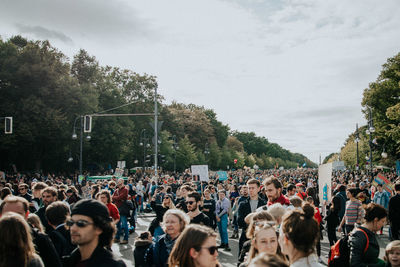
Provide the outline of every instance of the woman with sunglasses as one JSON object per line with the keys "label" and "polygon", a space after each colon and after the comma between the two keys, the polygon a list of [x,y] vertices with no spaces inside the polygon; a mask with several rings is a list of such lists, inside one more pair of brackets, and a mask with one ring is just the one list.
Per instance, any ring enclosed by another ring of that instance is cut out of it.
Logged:
{"label": "woman with sunglasses", "polygon": [[251,239],[251,247],[248,255],[247,264],[243,264],[240,266],[246,266],[258,255],[262,253],[266,253],[268,255],[277,255],[284,262],[285,258],[280,249],[278,242],[278,235],[274,226],[275,222],[261,222],[256,226],[253,237]]}
{"label": "woman with sunglasses", "polygon": [[218,259],[218,248],[216,244],[217,233],[210,228],[202,225],[192,224],[185,229],[176,242],[168,260],[168,266],[173,267],[181,266],[190,267],[213,267],[220,266]]}
{"label": "woman with sunglasses", "polygon": [[248,253],[251,247],[251,239],[253,238],[254,234],[255,228],[266,222],[275,222],[274,217],[268,212],[263,210],[248,214],[245,219],[245,223],[249,225],[246,231],[246,236],[248,240],[244,243],[242,249],[239,253],[238,266],[245,261],[245,257]]}
{"label": "woman with sunglasses", "polygon": [[154,238],[155,238],[163,234],[164,234],[164,232],[159,224],[163,221],[163,217],[167,210],[171,209],[175,209],[175,206],[173,200],[173,196],[169,194],[165,194],[163,198],[162,203],[161,205],[157,204],[154,196],[151,201],[151,206],[153,210],[156,214],[156,218],[152,221],[148,229]]}

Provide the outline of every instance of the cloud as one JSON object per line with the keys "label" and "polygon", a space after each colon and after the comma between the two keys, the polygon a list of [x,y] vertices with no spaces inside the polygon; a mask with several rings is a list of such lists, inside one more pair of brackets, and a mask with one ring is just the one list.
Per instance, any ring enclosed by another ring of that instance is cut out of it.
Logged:
{"label": "cloud", "polygon": [[[30,33],[36,36],[49,36],[56,39],[64,38],[56,33],[61,33],[73,39],[88,40],[97,42],[100,40],[105,43],[118,43],[122,44],[121,39],[125,42],[132,41],[145,41],[154,40],[154,37],[156,29],[150,25],[149,21],[139,15],[136,11],[133,4],[127,1],[88,0],[74,1],[63,1],[41,0],[34,1],[26,0],[3,0],[0,6],[0,22],[6,24],[11,21],[18,25],[17,29],[23,31],[23,33]],[[43,29],[52,29],[47,32]]]}
{"label": "cloud", "polygon": [[23,34],[32,34],[36,37],[40,39],[58,39],[66,43],[71,44],[73,43],[72,39],[61,32],[56,31],[44,28],[45,27],[37,26],[30,26],[18,24],[16,24],[16,26],[19,32]]}
{"label": "cloud", "polygon": [[[159,88],[167,103],[173,100],[200,105],[214,109],[222,122],[230,125],[232,130],[251,131],[295,152],[304,153],[313,160],[317,160],[319,153],[337,151],[355,127],[355,123],[365,123],[360,104],[364,88],[377,78],[382,65],[388,57],[398,53],[400,18],[398,14],[398,0],[386,0],[379,3],[375,0],[204,0],[200,1],[176,0],[117,0],[113,1],[101,0],[64,1],[56,0],[1,0],[0,5],[0,34],[13,35],[21,30],[16,24],[26,26],[25,30],[36,37],[40,34],[54,36],[49,38],[59,42],[54,45],[70,57],[80,48],[85,49],[103,64],[131,69],[139,73],[149,73],[158,77]],[[73,44],[62,41],[63,35],[73,40]]]}

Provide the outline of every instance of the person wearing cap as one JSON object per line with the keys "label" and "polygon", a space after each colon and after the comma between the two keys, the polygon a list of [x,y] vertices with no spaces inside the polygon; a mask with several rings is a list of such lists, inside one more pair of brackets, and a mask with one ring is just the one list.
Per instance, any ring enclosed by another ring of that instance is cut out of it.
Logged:
{"label": "person wearing cap", "polygon": [[297,192],[296,196],[300,197],[302,200],[306,200],[307,196],[308,197],[307,193],[304,192],[305,187],[303,183],[297,183],[296,186]]}
{"label": "person wearing cap", "polygon": [[107,207],[100,201],[92,199],[84,199],[77,202],[73,207],[71,213],[71,219],[66,223],[70,228],[71,242],[79,247],[68,256],[63,257],[63,266],[68,267],[82,266],[89,267],[102,267],[108,266],[115,267],[126,266],[122,260],[115,259],[112,253],[105,247],[110,247],[115,230]]}

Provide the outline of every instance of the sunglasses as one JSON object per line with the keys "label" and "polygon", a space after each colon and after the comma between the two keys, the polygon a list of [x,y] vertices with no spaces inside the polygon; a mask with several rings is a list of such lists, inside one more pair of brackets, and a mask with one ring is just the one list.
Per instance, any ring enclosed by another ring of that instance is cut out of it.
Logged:
{"label": "sunglasses", "polygon": [[267,221],[255,221],[254,223],[254,227],[255,226],[261,227],[269,225],[267,226],[271,227],[275,226],[275,222]]}
{"label": "sunglasses", "polygon": [[216,251],[217,253],[218,251],[218,247],[216,246],[212,246],[210,247],[199,247],[199,251],[201,249],[207,249],[209,251],[210,255],[214,255]]}
{"label": "sunglasses", "polygon": [[195,202],[193,201],[186,201],[185,203],[188,205],[191,205]]}
{"label": "sunglasses", "polygon": [[69,220],[65,222],[68,227],[72,227],[75,223],[77,227],[82,228],[88,226],[86,225],[95,224],[84,220],[72,221],[74,220]]}

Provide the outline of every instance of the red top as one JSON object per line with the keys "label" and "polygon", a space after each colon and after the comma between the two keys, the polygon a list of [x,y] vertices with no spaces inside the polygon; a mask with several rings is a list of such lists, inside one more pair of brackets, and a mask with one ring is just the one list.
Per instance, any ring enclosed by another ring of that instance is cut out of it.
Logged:
{"label": "red top", "polygon": [[308,196],[307,193],[303,192],[297,192],[299,193],[295,194],[303,200],[305,200],[307,197]]}
{"label": "red top", "polygon": [[279,197],[279,198],[272,202],[273,201],[268,201],[267,205],[269,206],[276,203],[280,203],[281,205],[286,206],[284,205],[289,206],[291,204],[289,199],[285,196],[282,193]]}
{"label": "red top", "polygon": [[116,206],[112,203],[108,203],[107,206],[108,209],[111,217],[112,218],[115,220],[119,220],[120,218],[119,212]]}
{"label": "red top", "polygon": [[318,223],[319,225],[322,221],[322,217],[318,208],[316,207],[315,206],[315,210],[314,217],[315,219]]}
{"label": "red top", "polygon": [[115,191],[112,197],[112,200],[117,207],[120,208],[124,201],[126,201],[128,198],[128,189],[124,185],[121,189],[119,188]]}

